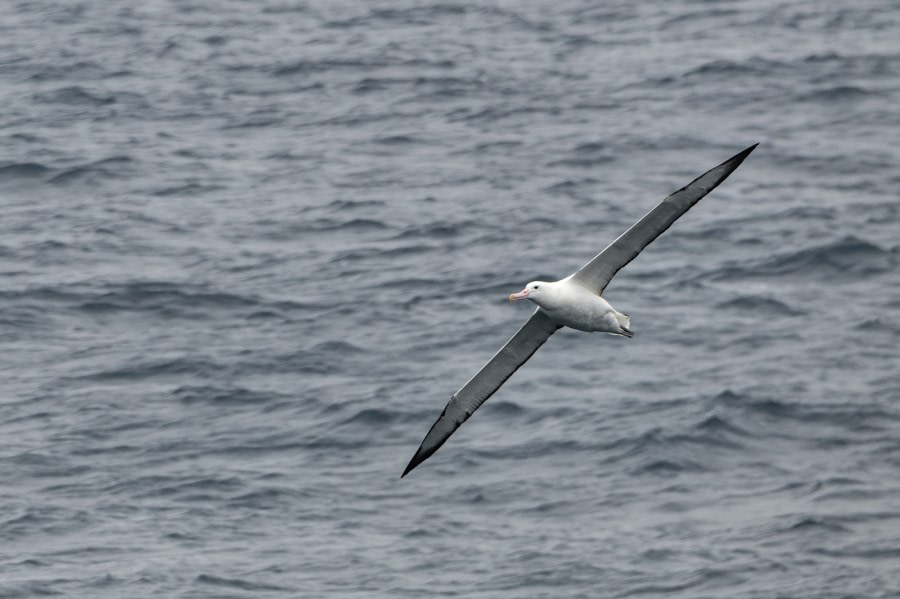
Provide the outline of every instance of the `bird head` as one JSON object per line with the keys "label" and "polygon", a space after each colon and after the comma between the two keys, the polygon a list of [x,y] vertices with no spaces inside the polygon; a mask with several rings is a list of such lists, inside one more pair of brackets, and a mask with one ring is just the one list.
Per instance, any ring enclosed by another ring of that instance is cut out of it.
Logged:
{"label": "bird head", "polygon": [[508,298],[510,302],[516,301],[522,299],[529,299],[539,304],[541,298],[545,295],[550,284],[542,281],[533,281],[528,283],[522,291],[516,293],[510,294]]}

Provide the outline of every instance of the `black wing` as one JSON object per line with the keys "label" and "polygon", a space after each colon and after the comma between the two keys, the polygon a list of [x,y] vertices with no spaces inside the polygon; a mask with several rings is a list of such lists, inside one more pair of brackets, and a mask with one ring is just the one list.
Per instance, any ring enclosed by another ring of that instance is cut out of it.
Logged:
{"label": "black wing", "polygon": [[539,308],[518,331],[491,359],[488,363],[457,392],[453,395],[441,414],[429,431],[403,473],[401,478],[436,452],[453,433],[523,364],[530,358],[533,354],[560,326]]}
{"label": "black wing", "polygon": [[667,229],[688,210],[729,176],[759,144],[755,144],[702,175],[686,186],[667,197],[651,211],[573,275],[572,279],[600,295],[615,274],[637,256],[648,245]]}

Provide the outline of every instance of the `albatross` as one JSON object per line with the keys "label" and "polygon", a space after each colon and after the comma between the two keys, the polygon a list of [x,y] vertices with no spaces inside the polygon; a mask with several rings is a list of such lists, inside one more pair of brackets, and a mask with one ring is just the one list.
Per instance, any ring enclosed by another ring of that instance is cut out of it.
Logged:
{"label": "albatross", "polygon": [[489,361],[461,388],[454,394],[427,434],[401,476],[403,477],[435,453],[460,426],[523,364],[542,346],[553,333],[564,326],[587,332],[602,332],[629,337],[633,336],[629,317],[612,307],[601,295],[616,273],[639,255],[641,251],[667,229],[680,217],[729,176],[759,144],[755,144],[700,176],[690,183],[667,197],[640,220],[572,275],[557,281],[531,281],[520,291],[509,295],[509,302],[526,299],[538,306],[529,319]]}

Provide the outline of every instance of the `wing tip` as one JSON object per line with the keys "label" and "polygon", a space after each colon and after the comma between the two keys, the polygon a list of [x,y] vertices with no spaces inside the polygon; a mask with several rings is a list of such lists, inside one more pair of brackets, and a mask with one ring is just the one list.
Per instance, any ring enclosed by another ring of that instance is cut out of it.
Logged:
{"label": "wing tip", "polygon": [[709,171],[708,171],[678,191],[690,188],[695,183],[708,175],[718,172],[717,178],[707,190],[707,194],[721,183],[742,164],[745,159],[756,149],[760,142],[757,142],[731,157]]}
{"label": "wing tip", "polygon": [[410,461],[401,475],[401,479],[403,478],[419,465],[423,462],[435,452],[428,453],[424,455],[423,454],[421,446],[416,452]]}
{"label": "wing tip", "polygon": [[757,142],[752,145],[737,154],[725,162],[728,163],[734,161],[736,161],[738,165],[752,152],[756,149],[760,142]]}

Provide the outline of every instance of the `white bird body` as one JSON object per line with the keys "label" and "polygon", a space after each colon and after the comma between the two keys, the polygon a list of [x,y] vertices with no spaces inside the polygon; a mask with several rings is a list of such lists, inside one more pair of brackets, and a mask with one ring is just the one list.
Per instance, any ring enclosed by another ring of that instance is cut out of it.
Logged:
{"label": "white bird body", "polygon": [[496,354],[461,388],[454,394],[427,434],[404,471],[403,476],[434,454],[453,433],[557,330],[563,326],[589,332],[604,332],[629,337],[633,337],[628,316],[616,310],[601,296],[605,288],[618,271],[639,255],[641,251],[732,173],[754,149],[755,144],[705,173],[684,187],[670,195],[574,274],[555,282],[532,281],[522,291],[510,295],[509,300],[529,299],[539,306],[530,318]]}
{"label": "white bird body", "polygon": [[521,299],[529,299],[539,306],[550,318],[560,325],[587,332],[603,332],[631,337],[630,320],[628,316],[616,310],[602,297],[574,280],[572,276],[553,282],[535,281],[528,284],[522,292],[510,295],[510,301]]}

